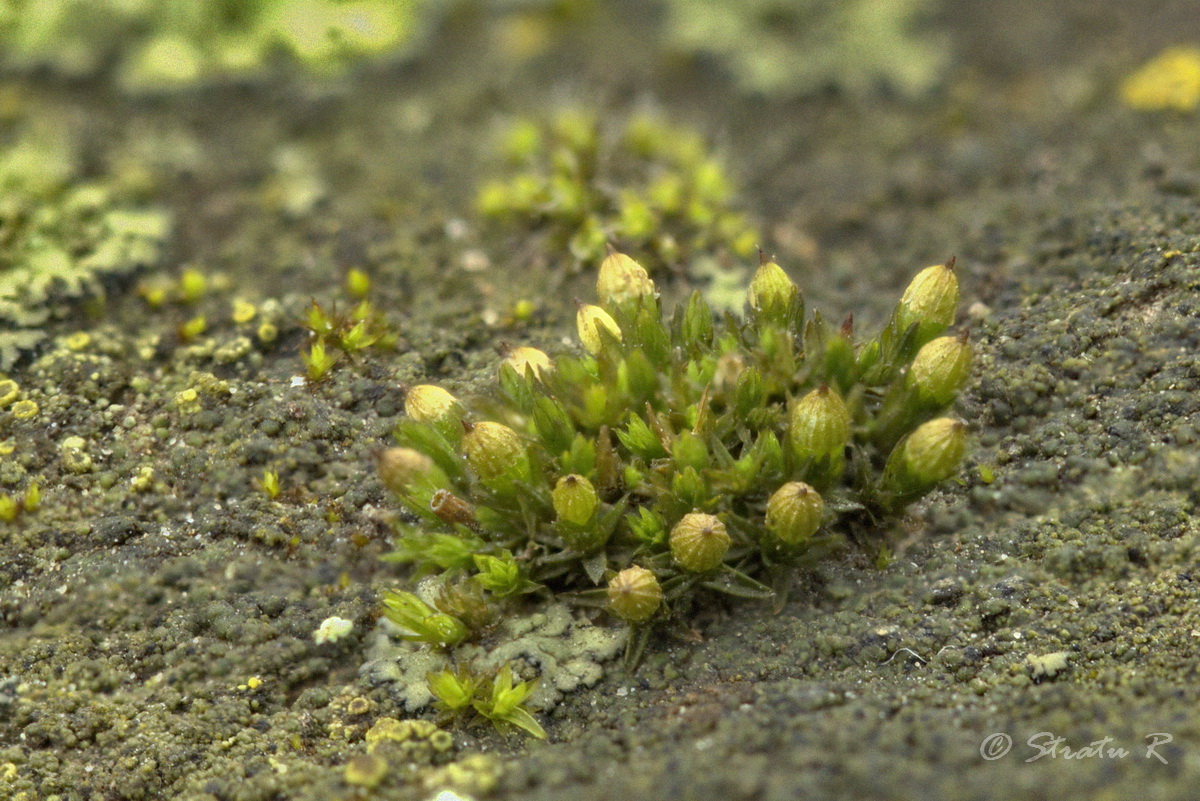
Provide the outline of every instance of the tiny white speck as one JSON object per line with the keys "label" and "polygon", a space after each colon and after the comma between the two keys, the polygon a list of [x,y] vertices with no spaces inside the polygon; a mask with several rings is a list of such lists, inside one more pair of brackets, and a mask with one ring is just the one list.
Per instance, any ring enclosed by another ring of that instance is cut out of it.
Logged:
{"label": "tiny white speck", "polygon": [[452,790],[442,790],[430,799],[430,801],[473,801],[470,796],[462,795]]}

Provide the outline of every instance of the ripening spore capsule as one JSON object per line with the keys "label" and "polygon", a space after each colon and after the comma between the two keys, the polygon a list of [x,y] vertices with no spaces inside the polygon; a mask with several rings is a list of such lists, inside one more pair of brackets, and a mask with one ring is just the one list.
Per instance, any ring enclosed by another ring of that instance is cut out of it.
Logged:
{"label": "ripening spore capsule", "polygon": [[789,482],[780,487],[767,502],[765,521],[767,528],[782,542],[787,545],[798,545],[810,539],[820,527],[824,505],[823,499],[817,491],[804,482]]}
{"label": "ripening spore capsule", "polygon": [[851,419],[848,409],[838,392],[826,384],[808,393],[795,404],[790,415],[790,434],[794,449],[800,458],[833,459],[840,457],[850,438]]}
{"label": "ripening spore capsule", "polygon": [[470,466],[482,480],[489,481],[504,477],[516,479],[525,477],[527,458],[524,444],[515,430],[501,423],[485,421],[465,426],[466,431],[462,440],[463,451]]}
{"label": "ripening spore capsule", "polygon": [[938,337],[925,344],[918,352],[909,368],[906,378],[909,388],[915,391],[920,402],[932,406],[944,406],[952,402],[969,377],[972,359],[971,349],[965,331],[961,335]]}
{"label": "ripening spore capsule", "polygon": [[649,569],[634,565],[619,572],[610,580],[607,591],[608,603],[611,610],[627,622],[638,623],[648,620],[660,608],[663,598],[662,589],[657,579]]}
{"label": "ripening spore capsule", "polygon": [[622,342],[622,333],[616,321],[603,309],[598,306],[586,304],[580,304],[576,317],[577,331],[580,341],[588,352],[594,355],[600,353],[603,347],[603,340],[598,329],[603,328],[617,340]]}
{"label": "ripening spore capsule", "polygon": [[656,287],[646,271],[637,261],[626,255],[613,250],[601,263],[597,280],[597,296],[602,305],[610,306],[641,297],[653,297],[656,292]]}
{"label": "ripening spore capsule", "polygon": [[755,312],[774,317],[780,316],[786,312],[793,295],[797,290],[795,285],[780,266],[773,261],[763,261],[756,270],[750,285],[748,295],[749,304]]}
{"label": "ripening spore capsule", "polygon": [[967,436],[965,424],[951,417],[940,417],[920,425],[894,448],[883,473],[892,475],[892,481],[899,484],[899,489],[911,492],[930,487],[953,476],[966,452]]}
{"label": "ripening spore capsule", "polygon": [[461,407],[456,397],[446,390],[435,385],[419,385],[410,389],[405,398],[405,410],[408,417],[420,423],[436,424],[461,415]]}
{"label": "ripening spore capsule", "polygon": [[573,474],[559,478],[552,493],[552,501],[557,517],[561,520],[575,526],[582,527],[591,522],[598,504],[598,496],[591,482],[584,476]]}
{"label": "ripening spore capsule", "polygon": [[677,563],[685,570],[690,572],[701,573],[714,569],[721,564],[731,544],[731,540],[723,522],[713,515],[699,512],[693,512],[683,516],[672,530],[669,539],[670,549]]}
{"label": "ripening spore capsule", "polygon": [[431,458],[424,454],[411,448],[393,447],[379,452],[375,457],[377,470],[383,484],[394,493],[402,493],[414,483],[428,477],[433,477],[439,472]]}
{"label": "ripening spore capsule", "polygon": [[508,351],[502,364],[511,365],[517,374],[524,377],[530,369],[535,379],[540,379],[554,368],[552,361],[546,353],[536,348],[521,345]]}
{"label": "ripening spore capsule", "polygon": [[939,332],[954,323],[959,299],[959,286],[953,258],[944,264],[927,267],[914,277],[904,292],[896,310],[896,321],[899,329],[902,333],[915,322],[923,329]]}

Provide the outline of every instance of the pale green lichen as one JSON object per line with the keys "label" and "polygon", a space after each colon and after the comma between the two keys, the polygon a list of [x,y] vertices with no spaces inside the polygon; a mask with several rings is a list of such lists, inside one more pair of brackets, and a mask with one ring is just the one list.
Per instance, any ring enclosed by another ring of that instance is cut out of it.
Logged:
{"label": "pale green lichen", "polygon": [[434,701],[426,681],[427,674],[450,666],[454,662],[465,665],[482,674],[496,671],[506,664],[536,666],[541,679],[531,698],[532,706],[544,710],[551,708],[567,693],[595,684],[603,675],[603,663],[619,655],[625,646],[627,632],[623,629],[593,625],[561,603],[555,603],[530,614],[506,617],[487,642],[462,644],[448,654],[416,643],[400,641],[390,636],[396,627],[384,620],[362,672],[373,680],[392,683],[405,708],[411,712],[424,708]]}
{"label": "pale green lichen", "polygon": [[60,74],[78,76],[98,74],[115,62],[118,82],[129,90],[158,90],[190,85],[215,78],[242,75],[265,69],[278,54],[288,56],[312,72],[335,72],[358,59],[395,53],[412,41],[426,10],[439,4],[430,0],[208,0],[180,3],[175,0],[0,0],[0,67],[19,70],[47,67]]}
{"label": "pale green lichen", "polygon": [[917,32],[918,19],[932,10],[933,0],[749,0],[736,4],[721,0],[668,0],[667,43],[685,52],[716,56],[745,90],[780,96],[800,96],[833,87],[854,95],[867,95],[881,86],[910,96],[926,92],[938,79],[946,63],[946,50],[934,36]]}
{"label": "pale green lichen", "polygon": [[133,202],[117,181],[80,178],[69,143],[62,137],[42,129],[29,131],[12,143],[0,142],[0,368],[8,366],[25,350],[35,346],[45,337],[39,327],[66,310],[61,301],[103,295],[105,278],[122,275],[157,262],[172,225],[169,213]]}

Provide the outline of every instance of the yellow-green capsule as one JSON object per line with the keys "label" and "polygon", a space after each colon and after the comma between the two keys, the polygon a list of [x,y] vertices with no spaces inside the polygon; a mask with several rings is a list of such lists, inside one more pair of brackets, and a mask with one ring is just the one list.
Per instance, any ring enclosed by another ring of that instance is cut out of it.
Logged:
{"label": "yellow-green capsule", "polygon": [[788,545],[798,545],[810,539],[820,527],[824,505],[823,500],[817,491],[804,482],[789,482],[780,487],[768,500],[765,519],[767,528],[782,542]]}
{"label": "yellow-green capsule", "polygon": [[346,278],[346,288],[348,293],[353,297],[359,299],[363,299],[369,294],[371,284],[369,276],[363,271],[357,268],[351,268],[348,272]]}
{"label": "yellow-green capsule", "polygon": [[748,295],[749,304],[756,313],[772,319],[781,318],[786,312],[793,296],[797,289],[795,285],[780,266],[773,261],[765,261],[757,268],[750,285]]}
{"label": "yellow-green capsule", "polygon": [[955,260],[951,258],[946,264],[929,266],[917,274],[910,283],[903,294],[895,312],[898,329],[903,332],[914,323],[919,323],[920,339],[928,339],[924,332],[932,332],[929,336],[935,335],[954,323],[959,299],[959,284],[954,269]]}
{"label": "yellow-green capsule", "polygon": [[526,479],[528,462],[525,447],[519,435],[512,428],[500,423],[485,421],[468,426],[461,443],[467,461],[478,476],[486,482],[501,478]]}
{"label": "yellow-green capsule", "polygon": [[449,391],[434,385],[420,385],[410,389],[405,398],[405,410],[409,418],[421,423],[436,424],[461,417],[462,409],[457,399]]}
{"label": "yellow-green capsule", "polygon": [[823,385],[805,395],[793,408],[790,417],[790,436],[797,456],[802,459],[810,458],[816,460],[840,458],[850,437],[850,414],[840,395],[828,385]]}
{"label": "yellow-green capsule", "polygon": [[523,346],[509,350],[503,363],[512,366],[519,376],[525,376],[528,370],[532,370],[535,378],[540,379],[553,369],[553,364],[549,356],[537,348]]}
{"label": "yellow-green capsule", "polygon": [[607,591],[609,607],[617,615],[627,622],[638,623],[648,620],[660,608],[663,598],[662,589],[657,579],[650,570],[635,565],[621,571],[610,580]]}
{"label": "yellow-green capsule", "polygon": [[397,493],[404,493],[413,483],[427,479],[431,479],[438,483],[444,483],[445,477],[428,456],[411,448],[393,447],[379,452],[375,457],[377,470],[383,484],[390,490]]}
{"label": "yellow-green capsule", "polygon": [[930,406],[944,406],[952,402],[969,377],[972,359],[971,349],[965,331],[958,336],[945,336],[931,340],[919,350],[909,369],[906,380],[909,387],[916,392],[921,403]]}
{"label": "yellow-green capsule", "polygon": [[603,309],[595,305],[581,304],[578,310],[576,319],[578,336],[585,349],[592,354],[598,354],[602,350],[603,342],[599,329],[603,328],[617,340],[622,341],[622,333],[616,321]]}
{"label": "yellow-green capsule", "polygon": [[637,261],[622,253],[611,251],[600,265],[596,288],[599,301],[604,306],[611,306],[640,297],[653,297],[657,289],[645,270]]}
{"label": "yellow-green capsule", "polygon": [[885,467],[885,482],[893,489],[906,493],[923,491],[954,475],[966,451],[967,438],[965,425],[961,421],[950,418],[939,418],[927,422],[918,427],[894,448]]}
{"label": "yellow-green capsule", "polygon": [[731,540],[722,521],[710,514],[694,512],[683,516],[671,531],[669,542],[671,551],[677,563],[686,571],[699,573],[706,572],[720,565],[731,544]]}
{"label": "yellow-green capsule", "polygon": [[598,504],[598,496],[591,482],[584,476],[573,474],[559,478],[552,493],[552,500],[555,511],[559,519],[572,525],[582,527],[591,522]]}

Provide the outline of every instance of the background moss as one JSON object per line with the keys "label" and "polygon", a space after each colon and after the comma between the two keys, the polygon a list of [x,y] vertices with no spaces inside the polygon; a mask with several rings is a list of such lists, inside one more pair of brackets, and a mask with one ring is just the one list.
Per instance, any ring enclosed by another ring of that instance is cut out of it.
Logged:
{"label": "background moss", "polygon": [[356,59],[397,53],[428,23],[422,17],[437,0],[406,0],[402,2],[310,0],[204,0],[183,4],[154,0],[62,0],[5,0],[0,6],[0,41],[5,45],[0,65],[10,70],[32,70],[43,66],[68,76],[92,76],[112,69],[123,88],[136,91],[170,89],[263,70],[277,57],[289,57],[315,72],[337,71]]}
{"label": "background moss", "polygon": [[868,97],[886,89],[915,97],[929,91],[942,77],[948,61],[947,42],[921,24],[936,12],[939,4],[930,0],[759,0],[734,4],[713,0],[668,0],[667,5],[666,42],[683,52],[713,57],[719,66],[728,70],[745,91],[785,97],[812,94],[829,88]]}

